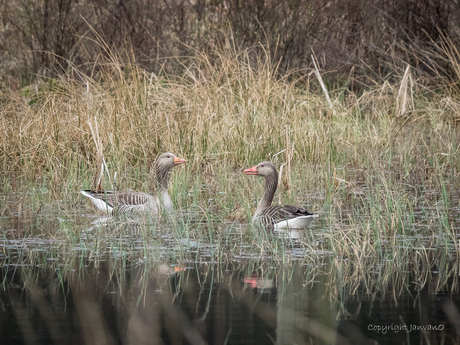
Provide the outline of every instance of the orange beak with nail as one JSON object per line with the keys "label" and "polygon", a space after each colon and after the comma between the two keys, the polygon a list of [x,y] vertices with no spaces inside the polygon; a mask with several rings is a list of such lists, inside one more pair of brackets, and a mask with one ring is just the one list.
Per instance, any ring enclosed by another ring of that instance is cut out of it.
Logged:
{"label": "orange beak with nail", "polygon": [[183,164],[187,161],[186,160],[181,158],[175,157],[174,160],[174,164],[176,165]]}
{"label": "orange beak with nail", "polygon": [[254,167],[244,170],[244,174],[247,175],[257,175],[257,166],[254,166]]}

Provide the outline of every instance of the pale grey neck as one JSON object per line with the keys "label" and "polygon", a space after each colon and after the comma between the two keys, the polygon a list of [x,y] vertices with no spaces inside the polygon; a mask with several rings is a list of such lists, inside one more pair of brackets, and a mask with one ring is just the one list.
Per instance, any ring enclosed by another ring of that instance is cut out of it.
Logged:
{"label": "pale grey neck", "polygon": [[274,195],[276,191],[278,182],[278,174],[276,170],[273,172],[275,173],[265,176],[265,189],[264,194],[260,201],[259,202],[256,210],[256,214],[260,213],[262,211],[266,208],[270,206],[273,200]]}
{"label": "pale grey neck", "polygon": [[156,168],[157,186],[163,191],[167,191],[168,177],[169,169],[166,168],[160,165],[156,164]]}

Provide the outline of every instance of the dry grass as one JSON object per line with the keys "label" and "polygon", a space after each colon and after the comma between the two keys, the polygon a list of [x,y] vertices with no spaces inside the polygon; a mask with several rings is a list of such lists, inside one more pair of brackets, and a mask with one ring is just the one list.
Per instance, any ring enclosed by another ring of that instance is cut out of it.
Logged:
{"label": "dry grass", "polygon": [[[84,76],[76,70],[58,80],[44,80],[12,97],[2,94],[3,106],[0,111],[0,159],[4,171],[15,172],[37,193],[37,181],[49,197],[74,204],[82,200],[76,191],[89,187],[95,172],[96,151],[89,124],[96,122],[108,169],[112,175],[117,172],[116,187],[149,190],[151,184],[147,171],[158,153],[170,151],[189,160],[186,169],[175,169],[171,183],[173,197],[178,209],[194,208],[203,212],[209,221],[243,219],[252,213],[255,201],[261,193],[261,180],[243,177],[240,170],[267,159],[284,164],[278,200],[283,203],[297,202],[321,214],[320,231],[303,244],[308,248],[331,250],[339,256],[350,256],[359,262],[368,255],[385,257],[387,247],[401,257],[410,258],[409,254],[400,252],[397,236],[441,236],[434,246],[449,255],[458,251],[455,244],[455,208],[458,202],[458,135],[457,124],[460,99],[457,87],[440,75],[436,82],[415,77],[412,67],[401,69],[394,67],[392,78],[356,94],[345,85],[331,85],[323,72],[322,78],[330,103],[312,71],[294,71],[283,78],[277,78],[276,66],[268,54],[260,55],[250,50],[239,52],[229,48],[213,52],[218,58],[219,64],[210,63],[206,55],[196,58],[183,76],[150,74],[125,57],[112,53],[110,61],[100,61],[94,67],[94,76]],[[266,233],[255,238],[259,245],[277,249]],[[446,59],[456,65],[456,53],[445,48]],[[4,195],[14,190],[11,181],[3,185]]]}

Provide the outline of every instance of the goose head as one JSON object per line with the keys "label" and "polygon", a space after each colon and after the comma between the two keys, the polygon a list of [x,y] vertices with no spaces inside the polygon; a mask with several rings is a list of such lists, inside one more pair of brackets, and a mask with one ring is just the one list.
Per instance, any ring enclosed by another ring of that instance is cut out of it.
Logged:
{"label": "goose head", "polygon": [[244,174],[247,175],[257,175],[266,177],[268,176],[272,176],[277,174],[277,172],[276,168],[274,164],[270,162],[262,162],[257,165],[251,168],[244,170]]}
{"label": "goose head", "polygon": [[174,154],[170,153],[163,153],[158,157],[157,164],[160,167],[162,167],[169,170],[175,166],[180,164],[184,164],[187,160],[180,158],[176,157]]}

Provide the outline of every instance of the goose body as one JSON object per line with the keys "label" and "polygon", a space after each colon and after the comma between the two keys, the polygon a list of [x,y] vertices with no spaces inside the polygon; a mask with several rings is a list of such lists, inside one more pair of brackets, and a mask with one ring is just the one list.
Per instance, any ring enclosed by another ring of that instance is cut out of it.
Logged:
{"label": "goose body", "polygon": [[254,224],[259,225],[276,230],[305,228],[309,226],[311,223],[318,215],[309,212],[301,207],[292,205],[276,206],[271,205],[273,198],[277,188],[278,180],[278,173],[272,162],[263,162],[243,172],[247,175],[257,175],[265,177],[265,192],[262,198],[259,202],[255,213],[252,220]]}
{"label": "goose body", "polygon": [[185,163],[185,160],[177,157],[170,153],[165,153],[160,155],[155,165],[158,191],[157,195],[153,196],[143,192],[129,191],[120,192],[114,191],[102,191],[84,190],[80,192],[90,199],[98,209],[109,214],[117,213],[118,214],[137,214],[137,215],[149,213],[158,214],[163,210],[169,212],[173,212],[173,205],[172,200],[167,190],[167,184],[170,170],[176,165]]}
{"label": "goose body", "polygon": [[172,201],[168,193],[163,193],[163,198],[155,197],[146,193],[131,191],[124,192],[106,191],[98,192],[90,190],[85,190],[80,192],[89,198],[95,204],[97,208],[110,214],[115,212],[121,214],[133,214],[156,213],[161,213],[162,208],[168,212],[173,212],[173,206]]}

